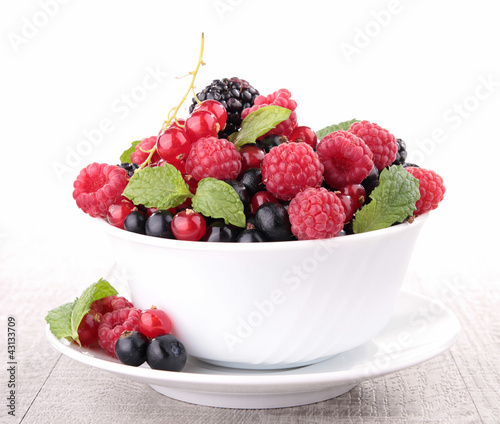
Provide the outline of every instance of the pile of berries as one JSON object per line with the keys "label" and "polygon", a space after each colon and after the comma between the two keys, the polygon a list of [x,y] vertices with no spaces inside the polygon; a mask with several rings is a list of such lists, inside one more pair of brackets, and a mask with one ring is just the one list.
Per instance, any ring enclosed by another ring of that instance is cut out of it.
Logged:
{"label": "pile of berries", "polygon": [[170,334],[171,328],[171,321],[166,312],[155,308],[143,310],[134,307],[132,303],[123,297],[115,296],[108,296],[93,302],[88,313],[84,316],[78,328],[79,339],[82,346],[89,347],[101,347],[107,355],[118,359],[126,365],[138,366],[146,362],[151,368],[170,371],[181,371],[187,360],[186,350],[180,341],[174,336]]}
{"label": "pile of berries", "polygon": [[[224,242],[253,242],[297,240],[327,238],[352,233],[352,218],[369,200],[370,193],[379,184],[379,173],[388,166],[401,165],[420,181],[420,197],[414,217],[436,208],[445,191],[442,178],[434,172],[406,163],[406,147],[404,142],[379,125],[367,121],[355,122],[348,128],[327,134],[319,142],[316,134],[311,128],[298,125],[296,110],[297,104],[287,89],[281,89],[266,96],[262,95],[244,80],[234,78],[215,81],[197,96],[204,101],[191,105],[189,116],[185,119],[175,119],[155,137],[144,138],[135,148],[130,161],[117,166],[95,163],[83,169],[75,181],[73,195],[79,207],[92,216],[106,218],[111,225],[130,231],[151,236],[191,241]],[[200,181],[208,177],[223,181],[233,188],[241,200],[246,218],[246,228],[241,228],[195,211],[189,198],[182,204],[168,210],[162,210],[133,203],[122,195],[131,177],[146,167],[161,167],[168,163],[174,166],[182,175],[189,190],[194,194]],[[257,139],[255,143],[239,146],[228,140],[228,116],[231,116],[231,132],[239,131],[241,120],[263,107],[274,105],[290,110],[290,116]]]}

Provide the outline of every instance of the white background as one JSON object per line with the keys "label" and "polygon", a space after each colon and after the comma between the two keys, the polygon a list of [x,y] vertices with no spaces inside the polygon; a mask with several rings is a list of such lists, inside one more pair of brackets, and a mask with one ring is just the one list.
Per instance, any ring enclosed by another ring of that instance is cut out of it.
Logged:
{"label": "white background", "polygon": [[[187,79],[175,79],[195,68],[202,31],[206,36],[205,63],[196,82],[200,89],[216,78],[237,76],[246,79],[264,95],[281,88],[289,88],[297,102],[299,123],[316,129],[351,118],[375,121],[407,142],[410,159],[443,175],[447,189],[445,199],[423,231],[411,266],[418,269],[491,272],[498,252],[498,174],[500,90],[500,69],[498,12],[493,1],[358,1],[354,2],[230,0],[208,1],[53,0],[2,2],[0,14],[1,189],[0,241],[5,249],[28,240],[48,262],[53,258],[55,245],[68,250],[85,243],[94,245],[92,220],[77,209],[71,195],[73,181],[80,169],[92,162],[117,163],[120,154],[134,140],[156,134],[171,107],[177,104],[189,83]],[[107,134],[98,133],[103,121],[109,129]],[[83,141],[91,133],[97,145]],[[156,82],[147,75],[156,70]]]}

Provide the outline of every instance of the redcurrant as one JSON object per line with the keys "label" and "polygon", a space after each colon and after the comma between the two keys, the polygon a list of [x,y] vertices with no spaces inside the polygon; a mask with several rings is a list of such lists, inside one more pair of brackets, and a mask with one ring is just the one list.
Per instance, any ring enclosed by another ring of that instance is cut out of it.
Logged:
{"label": "redcurrant", "polygon": [[345,216],[345,221],[343,222],[347,222],[351,220],[353,216],[357,209],[355,204],[351,196],[341,193],[336,193],[337,196],[341,202],[344,210]]}
{"label": "redcurrant", "polygon": [[163,134],[159,136],[157,143],[157,151],[161,158],[170,163],[181,161],[188,155],[191,145],[191,144],[186,135],[185,131],[177,127],[169,127]]}
{"label": "redcurrant", "polygon": [[97,344],[98,340],[98,329],[102,316],[101,314],[91,310],[83,318],[80,323],[77,331],[81,345],[87,347],[92,346]]}
{"label": "redcurrant", "polygon": [[205,110],[210,112],[214,114],[220,127],[219,132],[225,129],[227,118],[227,111],[225,107],[219,102],[215,100],[206,100],[194,107],[194,111],[201,110]]}
{"label": "redcurrant", "polygon": [[256,193],[252,196],[251,203],[251,211],[255,214],[260,206],[266,203],[270,202],[275,203],[279,203],[277,199],[274,195],[267,191],[260,191]]}
{"label": "redcurrant", "polygon": [[251,168],[260,168],[263,160],[265,156],[265,153],[263,149],[255,145],[244,145],[239,151],[242,158],[242,165],[240,173],[242,173]]}
{"label": "redcurrant", "polygon": [[310,127],[304,126],[299,126],[294,129],[289,137],[288,137],[290,142],[304,142],[311,146],[315,150],[317,143],[317,138],[316,134]]}
{"label": "redcurrant", "polygon": [[193,112],[186,120],[185,129],[188,139],[193,143],[199,139],[203,137],[217,137],[217,134],[221,128],[215,115],[207,110],[199,110]]}
{"label": "redcurrant", "polygon": [[171,230],[175,237],[175,238],[180,240],[197,241],[203,237],[206,229],[206,222],[203,216],[191,209],[187,209],[177,213],[174,217],[171,224]]}
{"label": "redcurrant", "polygon": [[138,325],[139,331],[147,337],[152,338],[156,337],[163,334],[168,334],[171,329],[171,321],[165,311],[157,309],[155,307],[151,307],[153,308],[143,311],[139,317]]}
{"label": "redcurrant", "polygon": [[185,125],[185,119],[176,119],[178,120],[173,120],[170,124],[168,128],[177,128],[183,130]]}
{"label": "redcurrant", "polygon": [[343,194],[349,195],[352,199],[354,203],[356,210],[361,208],[365,202],[366,198],[366,191],[363,185],[359,184],[349,184],[345,186],[339,191]]}
{"label": "redcurrant", "polygon": [[121,229],[125,228],[124,227],[124,222],[127,216],[136,208],[134,204],[125,201],[109,206],[108,213],[107,217],[108,221],[111,225]]}

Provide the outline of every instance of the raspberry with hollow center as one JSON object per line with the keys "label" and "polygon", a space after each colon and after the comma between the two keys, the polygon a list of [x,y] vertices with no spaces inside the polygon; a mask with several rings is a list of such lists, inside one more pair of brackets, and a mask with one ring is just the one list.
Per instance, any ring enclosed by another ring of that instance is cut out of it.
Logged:
{"label": "raspberry with hollow center", "polygon": [[333,188],[340,189],[349,184],[359,184],[367,177],[373,166],[372,158],[373,154],[363,140],[351,133],[344,131],[336,131],[322,138],[317,147],[317,152],[320,160],[325,167],[324,176],[326,182]]}
{"label": "raspberry with hollow center", "polygon": [[186,173],[190,175],[197,181],[207,177],[219,179],[236,179],[241,169],[242,163],[241,156],[234,144],[225,139],[219,139],[215,137],[204,137],[192,144],[190,151],[185,163]]}
{"label": "raspberry with hollow center", "polygon": [[268,191],[273,194],[279,199],[284,200],[290,200],[299,192],[309,187],[319,187],[323,180],[323,174],[324,168],[320,161],[316,152],[307,143],[285,143],[272,148],[266,155],[261,166],[263,181]]}
{"label": "raspberry with hollow center", "polygon": [[395,136],[375,123],[364,120],[366,121],[356,122],[351,125],[349,131],[363,140],[369,148],[373,154],[373,161],[378,170],[380,170],[392,164],[396,158],[398,147],[396,141]]}
{"label": "raspberry with hollow center", "polygon": [[334,193],[322,188],[309,188],[297,194],[294,199],[290,202],[288,210],[289,217],[292,227],[292,233],[300,240],[309,240],[335,237],[342,230],[345,220],[345,215],[341,201]]}
{"label": "raspberry with hollow center", "polygon": [[125,308],[106,313],[103,317],[100,325],[98,331],[99,344],[109,356],[116,358],[115,349],[116,343],[121,334],[125,331],[138,331],[138,322],[141,310],[137,308]]}
{"label": "raspberry with hollow center", "polygon": [[443,200],[446,189],[445,188],[442,177],[437,174],[436,172],[422,168],[411,167],[407,167],[406,170],[419,180],[420,199],[416,203],[416,209],[412,215],[416,217],[437,208],[438,204]]}
{"label": "raspberry with hollow center", "polygon": [[110,206],[118,202],[122,197],[123,191],[128,183],[127,174],[126,170],[117,166],[105,164],[94,163],[81,170],[74,183],[74,187],[73,196],[79,208],[93,217],[99,217],[106,218]]}

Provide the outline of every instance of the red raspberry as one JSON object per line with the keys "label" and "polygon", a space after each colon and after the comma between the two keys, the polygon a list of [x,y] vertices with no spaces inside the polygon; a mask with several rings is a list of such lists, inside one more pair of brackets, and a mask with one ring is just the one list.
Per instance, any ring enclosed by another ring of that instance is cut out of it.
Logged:
{"label": "red raspberry", "polygon": [[103,317],[98,330],[99,344],[106,352],[108,355],[116,358],[115,351],[115,346],[118,339],[124,331],[138,331],[138,322],[141,310],[137,308],[125,308],[106,313]]}
{"label": "red raspberry", "polygon": [[333,188],[339,189],[349,184],[359,184],[367,177],[373,167],[372,153],[366,144],[358,137],[351,133],[344,131],[336,131],[324,137],[317,146],[317,152],[320,160],[324,166],[325,170],[324,175],[325,181]]}
{"label": "red raspberry", "polygon": [[352,123],[349,131],[363,140],[373,153],[373,161],[378,170],[380,170],[392,164],[396,158],[398,150],[395,136],[375,123],[371,123],[368,121]]}
{"label": "red raspberry", "polygon": [[98,329],[103,317],[106,313],[125,308],[132,308],[133,304],[123,297],[115,296],[108,296],[95,301],[91,304],[89,312],[84,316],[78,328],[79,339],[82,346],[91,346],[97,344],[98,340]]}
{"label": "red raspberry", "polygon": [[289,204],[288,212],[293,234],[300,240],[307,240],[336,237],[342,229],[345,219],[345,215],[341,201],[334,193],[322,188],[309,188],[297,194],[295,198]]}
{"label": "red raspberry", "polygon": [[192,144],[190,151],[185,163],[186,173],[190,175],[197,181],[207,177],[212,177],[218,179],[236,179],[241,169],[241,157],[234,144],[225,139],[218,139],[215,137],[205,137]]}
{"label": "red raspberry", "polygon": [[278,199],[285,200],[290,200],[298,193],[309,187],[319,187],[323,180],[323,175],[324,168],[319,159],[317,154],[312,147],[305,143],[284,143],[271,149],[266,155],[262,163],[261,171],[264,183],[268,191],[275,195]]}
{"label": "red raspberry", "polygon": [[436,209],[440,201],[442,201],[445,193],[445,188],[442,177],[433,171],[421,168],[413,167],[407,167],[406,170],[419,180],[420,199],[416,203],[416,209],[413,214],[415,217],[423,214],[429,211]]}
{"label": "red raspberry", "polygon": [[134,306],[131,302],[124,297],[114,295],[112,296],[108,296],[95,301],[91,305],[90,309],[103,315],[109,312],[112,312],[116,310],[127,308],[133,308]]}
{"label": "red raspberry", "polygon": [[[154,147],[157,141],[156,135],[151,137],[142,139],[140,143],[137,144],[135,150],[130,157],[132,162],[140,165],[146,160],[149,155],[149,151]],[[161,158],[156,150],[152,157],[151,162],[158,162]]]}
{"label": "red raspberry", "polygon": [[73,197],[76,201],[78,207],[93,217],[106,217],[110,206],[120,201],[122,193],[128,182],[126,170],[113,165],[93,163],[80,171],[78,176],[74,183]]}
{"label": "red raspberry", "polygon": [[277,105],[291,110],[290,117],[276,126],[276,127],[268,132],[264,136],[273,134],[278,135],[290,136],[293,131],[298,125],[296,113],[295,111],[297,104],[291,97],[291,93],[285,89],[281,89],[267,96],[260,95],[255,99],[254,106],[243,110],[241,115],[243,119],[250,113],[261,108],[262,107],[270,105]]}

